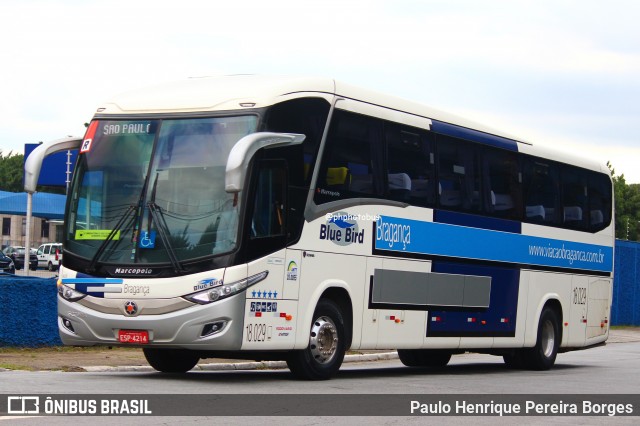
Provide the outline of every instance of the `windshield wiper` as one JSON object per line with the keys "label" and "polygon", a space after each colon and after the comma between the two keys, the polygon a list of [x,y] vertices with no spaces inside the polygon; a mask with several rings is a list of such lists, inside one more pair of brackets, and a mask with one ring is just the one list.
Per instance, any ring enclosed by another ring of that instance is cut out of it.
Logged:
{"label": "windshield wiper", "polygon": [[[101,244],[92,258],[90,263],[87,269],[89,273],[95,272],[95,265],[106,249],[108,245],[115,237],[118,233],[123,227],[124,222],[131,216],[131,213],[136,211],[137,206],[133,204],[129,205],[127,209],[113,228],[109,234]],[[132,218],[127,225],[127,229],[131,223],[135,220],[135,215],[133,215]]]}
{"label": "windshield wiper", "polygon": [[178,259],[175,250],[172,245],[169,238],[170,234],[161,208],[154,202],[150,200],[147,205],[153,219],[156,223],[156,227],[167,252],[168,257],[172,264],[175,272],[180,272],[185,270]]}
{"label": "windshield wiper", "polygon": [[[150,200],[147,204],[152,220],[156,222],[156,227],[165,248],[170,261],[173,267],[175,272],[183,272],[185,269],[180,262],[173,246],[170,240],[170,232],[161,209],[155,202],[156,192],[158,180],[158,173],[156,173],[152,190]],[[149,221],[148,228],[151,229],[151,221]]]}

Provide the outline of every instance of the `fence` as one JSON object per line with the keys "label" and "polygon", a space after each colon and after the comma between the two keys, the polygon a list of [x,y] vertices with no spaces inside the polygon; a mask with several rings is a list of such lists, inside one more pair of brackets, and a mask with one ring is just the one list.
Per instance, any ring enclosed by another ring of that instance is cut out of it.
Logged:
{"label": "fence", "polygon": [[611,320],[613,325],[631,325],[640,326],[640,243],[636,242],[617,240],[615,250],[615,270],[613,296],[613,301],[611,313]]}
{"label": "fence", "polygon": [[[0,347],[9,346],[17,346],[32,347],[57,345],[61,344],[58,334],[56,305],[57,291],[55,278],[42,278],[0,275]],[[611,325],[629,325],[640,326],[640,247],[640,243],[617,240],[616,244],[615,261],[615,271],[611,317]]]}
{"label": "fence", "polygon": [[33,347],[61,345],[57,327],[57,307],[56,300],[57,294],[56,279],[52,278],[48,279],[7,275],[0,275],[0,347],[13,346]]}

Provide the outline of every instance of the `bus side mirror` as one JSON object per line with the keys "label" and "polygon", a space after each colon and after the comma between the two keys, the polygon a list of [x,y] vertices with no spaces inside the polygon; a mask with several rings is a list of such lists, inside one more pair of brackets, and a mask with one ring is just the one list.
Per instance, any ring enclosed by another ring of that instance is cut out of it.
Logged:
{"label": "bus side mirror", "polygon": [[77,149],[79,148],[83,138],[75,137],[68,137],[51,141],[40,145],[33,150],[26,160],[24,168],[25,172],[24,185],[25,192],[31,193],[35,192],[41,169],[42,163],[47,156],[61,151]]}
{"label": "bus side mirror", "polygon": [[227,161],[225,177],[225,191],[229,193],[237,193],[242,191],[246,178],[248,166],[250,161],[257,151],[262,148],[273,148],[300,144],[305,140],[305,135],[301,134],[274,133],[268,132],[258,132],[246,136],[240,139],[232,148]]}

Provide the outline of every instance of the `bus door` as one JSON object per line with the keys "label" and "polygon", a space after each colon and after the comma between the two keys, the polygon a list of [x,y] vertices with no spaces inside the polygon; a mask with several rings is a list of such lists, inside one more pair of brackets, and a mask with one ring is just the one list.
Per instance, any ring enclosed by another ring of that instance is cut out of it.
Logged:
{"label": "bus door", "polygon": [[587,341],[591,338],[601,336],[607,333],[610,323],[610,319],[611,283],[611,279],[595,279],[591,278],[589,284],[588,290],[587,323]]}

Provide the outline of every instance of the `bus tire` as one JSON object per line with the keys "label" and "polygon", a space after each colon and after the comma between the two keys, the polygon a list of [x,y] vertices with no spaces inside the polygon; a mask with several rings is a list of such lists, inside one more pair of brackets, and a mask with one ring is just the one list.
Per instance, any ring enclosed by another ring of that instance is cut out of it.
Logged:
{"label": "bus tire", "polygon": [[188,350],[176,349],[168,349],[144,348],[143,351],[145,357],[150,366],[156,370],[163,373],[184,373],[192,369],[198,362],[200,358],[195,354]]}
{"label": "bus tire", "polygon": [[541,314],[538,328],[536,345],[532,348],[524,349],[523,354],[524,364],[528,369],[541,371],[550,369],[554,364],[557,355],[561,337],[558,316],[555,310],[549,307],[545,307]]}
{"label": "bus tire", "polygon": [[337,305],[329,299],[321,299],[315,309],[309,335],[309,345],[306,349],[291,351],[287,358],[287,365],[296,378],[307,380],[327,380],[336,374],[342,364],[346,350],[346,336],[343,316]]}
{"label": "bus tire", "polygon": [[414,349],[400,349],[397,350],[400,361],[406,366],[411,367],[422,367],[441,368],[447,365],[452,355],[450,351],[442,350]]}

